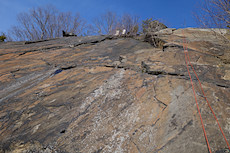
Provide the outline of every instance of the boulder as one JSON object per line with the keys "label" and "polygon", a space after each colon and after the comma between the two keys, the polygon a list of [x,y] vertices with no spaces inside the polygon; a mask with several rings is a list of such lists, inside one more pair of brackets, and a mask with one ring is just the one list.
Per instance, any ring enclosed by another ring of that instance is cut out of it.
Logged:
{"label": "boulder", "polygon": [[167,26],[157,20],[153,20],[155,21],[151,21],[148,28],[148,32],[155,32],[159,31],[163,29],[166,29],[167,27]]}

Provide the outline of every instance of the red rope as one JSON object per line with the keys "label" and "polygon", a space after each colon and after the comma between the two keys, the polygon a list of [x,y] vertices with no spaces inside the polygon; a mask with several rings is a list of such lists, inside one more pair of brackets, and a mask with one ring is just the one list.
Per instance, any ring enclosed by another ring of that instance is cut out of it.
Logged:
{"label": "red rope", "polygon": [[[214,117],[216,121],[223,136],[227,145],[229,150],[230,150],[230,147],[225,135],[222,129],[216,116],[207,98],[204,91],[200,81],[198,77],[197,73],[196,73],[194,68],[190,61],[190,59],[188,53],[189,52],[186,52],[186,53],[189,63],[193,70],[194,74],[195,74],[200,86],[205,99]],[[185,49],[187,50],[187,48]]]}
{"label": "red rope", "polygon": [[[196,96],[195,91],[192,80],[188,65],[187,56],[186,52],[187,53],[188,52],[186,48],[185,50],[185,37],[183,40],[183,45],[185,57],[186,65],[187,69],[190,79],[193,91],[194,96],[196,103],[196,104],[198,111],[202,126],[202,127],[206,141],[206,144],[207,142],[209,152],[211,153],[211,150],[210,145],[208,141],[207,135],[205,129],[203,121],[199,107]],[[184,31],[182,31],[183,33],[184,36]]]}

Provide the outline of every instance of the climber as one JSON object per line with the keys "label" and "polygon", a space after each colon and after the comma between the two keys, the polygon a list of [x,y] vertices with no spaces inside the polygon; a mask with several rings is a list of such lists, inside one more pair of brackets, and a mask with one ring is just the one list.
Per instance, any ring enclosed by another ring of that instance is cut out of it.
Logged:
{"label": "climber", "polygon": [[123,35],[127,34],[126,33],[126,29],[123,29],[122,34]]}
{"label": "climber", "polygon": [[115,36],[118,36],[119,34],[119,30],[116,30]]}

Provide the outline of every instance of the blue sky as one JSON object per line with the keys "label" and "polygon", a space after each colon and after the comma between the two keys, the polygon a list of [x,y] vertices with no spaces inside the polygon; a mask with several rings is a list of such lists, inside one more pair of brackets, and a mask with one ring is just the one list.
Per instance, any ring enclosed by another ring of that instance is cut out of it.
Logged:
{"label": "blue sky", "polygon": [[0,0],[0,32],[6,32],[13,25],[17,25],[17,14],[21,12],[28,12],[31,8],[48,4],[51,4],[57,7],[58,10],[68,12],[66,11],[76,12],[80,13],[81,17],[88,21],[92,20],[95,17],[107,11],[111,11],[115,12],[119,15],[126,13],[137,15],[142,19],[145,19],[149,17],[154,17],[162,21],[170,27],[180,28],[187,27],[197,27],[196,23],[192,14],[196,9],[199,4],[200,0]]}

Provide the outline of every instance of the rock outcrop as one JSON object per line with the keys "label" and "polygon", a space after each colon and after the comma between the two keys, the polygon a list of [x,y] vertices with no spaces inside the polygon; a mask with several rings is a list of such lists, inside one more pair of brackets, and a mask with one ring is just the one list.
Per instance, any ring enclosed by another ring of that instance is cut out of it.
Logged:
{"label": "rock outcrop", "polygon": [[[186,40],[190,59],[201,81],[205,94],[213,109],[228,140],[230,140],[230,52],[229,41],[220,34],[214,31],[188,28],[175,30],[159,34],[159,39],[164,43],[162,48],[154,48],[149,42],[145,42],[142,36],[131,38],[123,38],[108,36],[68,37],[35,42],[9,42],[0,44],[0,147],[0,152],[67,152],[71,153],[76,152],[86,153],[113,152],[148,153],[152,152],[173,153],[204,153],[208,151],[194,97],[192,88],[186,66],[183,45],[184,38]],[[227,146],[205,100],[195,76],[192,72],[192,78],[208,138],[213,152],[227,152]]]}

